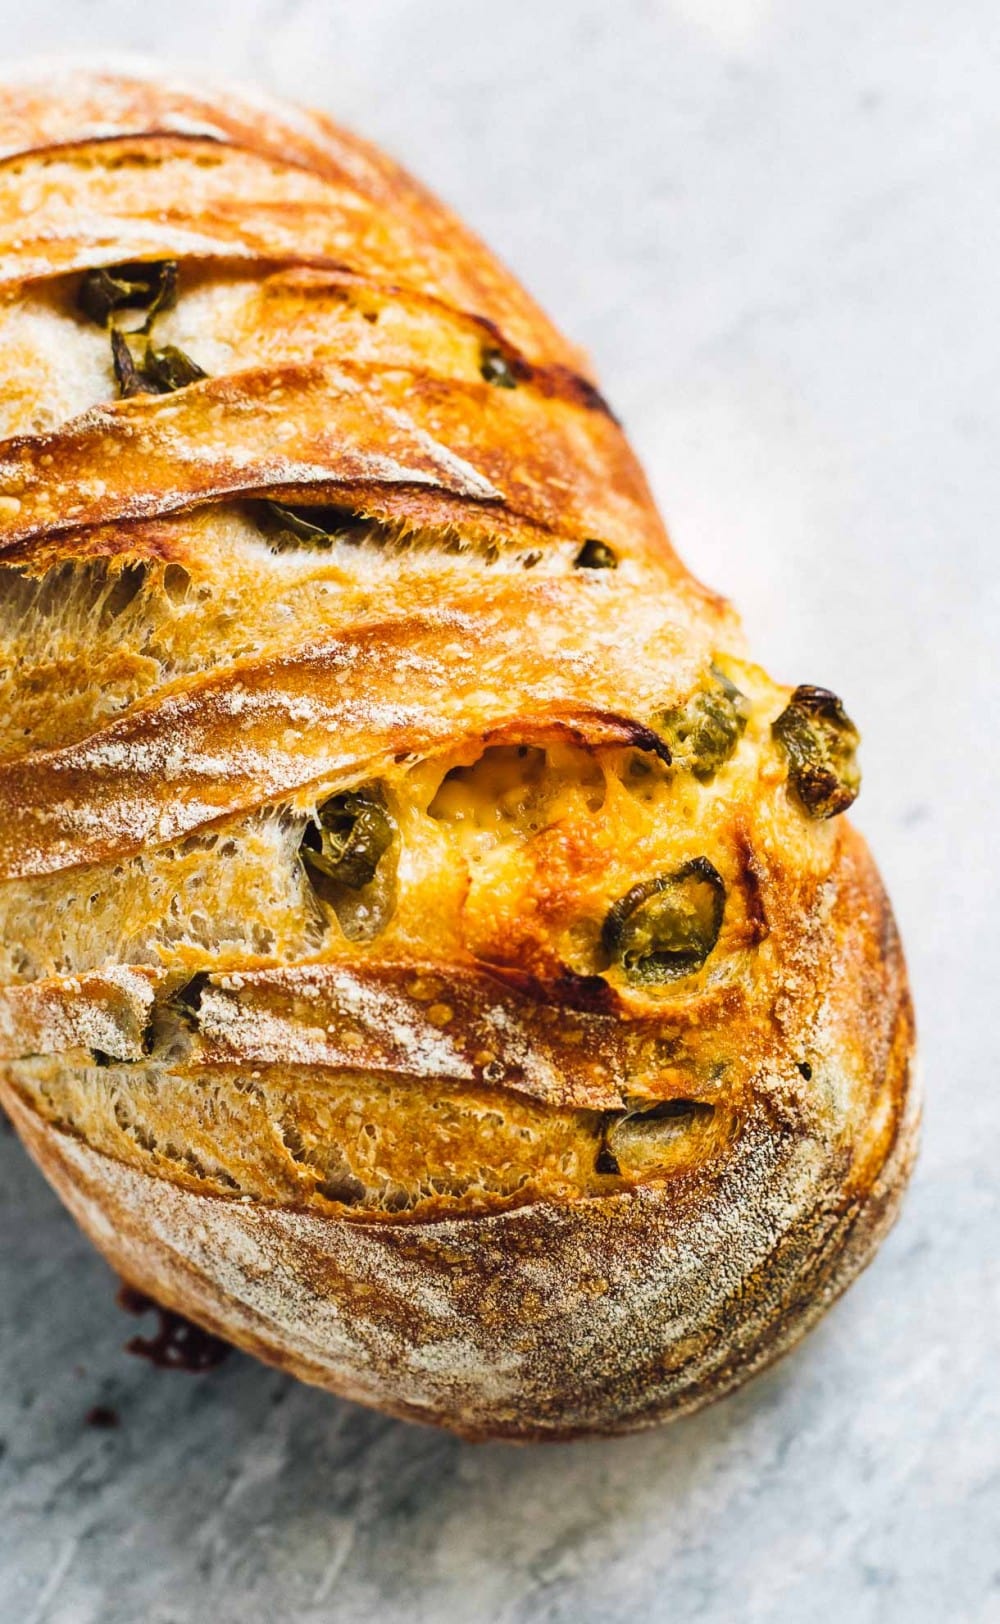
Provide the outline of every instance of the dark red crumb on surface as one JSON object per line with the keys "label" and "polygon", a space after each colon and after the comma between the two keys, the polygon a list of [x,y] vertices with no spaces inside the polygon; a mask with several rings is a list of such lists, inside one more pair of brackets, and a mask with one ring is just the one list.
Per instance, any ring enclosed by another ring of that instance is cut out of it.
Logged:
{"label": "dark red crumb on surface", "polygon": [[120,1418],[117,1411],[106,1405],[95,1405],[87,1413],[84,1419],[87,1426],[102,1429],[114,1429],[120,1424]]}
{"label": "dark red crumb on surface", "polygon": [[146,1359],[158,1368],[198,1373],[213,1369],[220,1365],[230,1352],[230,1345],[172,1310],[164,1308],[145,1294],[123,1282],[117,1294],[117,1301],[125,1311],[138,1316],[154,1311],[159,1318],[156,1334],[150,1337],[134,1336],[125,1345],[125,1351]]}

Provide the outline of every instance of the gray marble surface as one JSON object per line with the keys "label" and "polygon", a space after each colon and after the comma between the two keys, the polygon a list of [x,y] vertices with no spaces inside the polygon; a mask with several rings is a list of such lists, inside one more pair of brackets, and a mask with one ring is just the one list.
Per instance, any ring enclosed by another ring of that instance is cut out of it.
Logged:
{"label": "gray marble surface", "polygon": [[[866,785],[858,810],[895,898],[914,973],[929,1101],[923,1158],[902,1220],[874,1266],[798,1352],[730,1402],[655,1436],[535,1450],[469,1446],[343,1405],[237,1357],[210,1377],[159,1374],[120,1350],[132,1327],[113,1306],[113,1283],[10,1137],[0,1139],[0,1618],[13,1624],[435,1624],[439,1621],[708,1624],[991,1624],[1000,1618],[1000,1255],[996,1172],[1000,1095],[994,1076],[998,993],[996,669],[1000,626],[1000,322],[998,19],[992,0],[673,0],[507,0],[500,6],[448,0],[173,0],[169,7],[77,0],[28,6],[1,0],[7,50],[138,49],[317,101],[389,147],[459,206],[596,357],[688,559],[742,605],[756,649],[779,676],[834,685],[864,728]],[[114,1431],[84,1424],[97,1402],[119,1412]]]}

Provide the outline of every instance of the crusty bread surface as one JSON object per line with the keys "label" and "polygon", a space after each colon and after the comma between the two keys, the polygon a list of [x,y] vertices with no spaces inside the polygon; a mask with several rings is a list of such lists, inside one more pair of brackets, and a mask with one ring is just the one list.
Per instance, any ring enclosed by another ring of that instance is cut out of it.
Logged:
{"label": "crusty bread surface", "polygon": [[582,358],[468,231],[393,163],[317,114],[149,77],[78,70],[9,80],[0,97],[0,1096],[28,1149],[93,1241],[128,1282],[261,1357],[349,1397],[476,1437],[553,1438],[640,1428],[721,1395],[791,1345],[868,1260],[893,1217],[914,1156],[918,1115],[906,973],[890,908],[865,845],[843,815],[858,791],[854,725],[827,689],[779,686],[749,659],[733,609],[690,576],[671,548],[635,458]]}

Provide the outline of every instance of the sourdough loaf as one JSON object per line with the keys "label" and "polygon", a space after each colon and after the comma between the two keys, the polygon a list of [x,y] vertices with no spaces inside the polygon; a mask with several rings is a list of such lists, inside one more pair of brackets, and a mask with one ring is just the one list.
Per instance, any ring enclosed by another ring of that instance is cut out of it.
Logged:
{"label": "sourdough loaf", "polygon": [[79,72],[9,82],[0,95],[0,874],[0,1094],[26,1145],[94,1242],[129,1283],[269,1361],[350,1397],[475,1436],[550,1437],[638,1428],[720,1395],[789,1346],[865,1263],[891,1220],[913,1156],[916,1118],[907,981],[891,912],[864,844],[842,815],[858,791],[855,728],[831,692],[776,684],[749,660],[733,610],[690,576],[671,549],[636,461],[582,358],[472,235],[396,166],[319,115],[139,76]]}

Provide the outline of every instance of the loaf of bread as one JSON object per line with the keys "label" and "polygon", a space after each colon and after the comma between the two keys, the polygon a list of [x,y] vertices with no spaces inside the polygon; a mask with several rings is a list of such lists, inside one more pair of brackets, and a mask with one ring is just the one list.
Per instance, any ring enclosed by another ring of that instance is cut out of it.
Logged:
{"label": "loaf of bread", "polygon": [[470,233],[394,164],[319,115],[153,79],[76,71],[8,82],[0,97],[0,642],[0,1095],[27,1148],[96,1245],[128,1283],[264,1359],[350,1398],[477,1437],[546,1438],[637,1429],[720,1396],[790,1346],[866,1263],[894,1215],[917,1138],[910,1003],[893,916],[865,846],[842,815],[858,791],[854,725],[826,688],[779,686],[748,659],[733,610],[689,575],[670,547],[636,460],[581,357]]}

